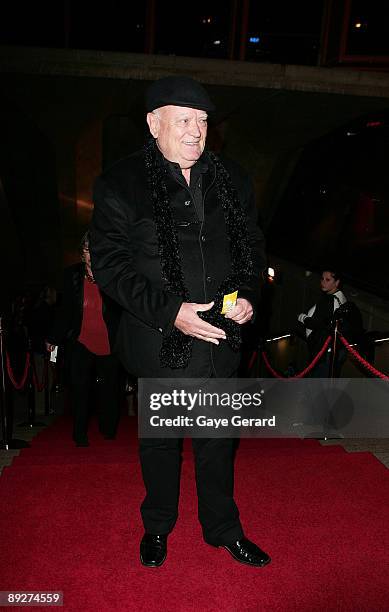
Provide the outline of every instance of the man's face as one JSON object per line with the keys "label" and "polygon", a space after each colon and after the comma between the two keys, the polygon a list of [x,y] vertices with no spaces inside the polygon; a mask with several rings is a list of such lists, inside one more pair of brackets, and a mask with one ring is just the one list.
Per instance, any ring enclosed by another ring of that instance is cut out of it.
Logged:
{"label": "man's face", "polygon": [[147,120],[152,136],[157,139],[158,146],[165,158],[172,162],[178,163],[182,169],[187,169],[194,165],[201,155],[205,147],[207,131],[207,114],[205,111],[183,107],[175,106],[165,106],[151,113],[148,113]]}
{"label": "man's face", "polygon": [[322,291],[326,293],[331,294],[335,293],[337,291],[339,284],[339,279],[337,280],[336,281],[333,275],[330,271],[324,271],[321,278],[321,287]]}

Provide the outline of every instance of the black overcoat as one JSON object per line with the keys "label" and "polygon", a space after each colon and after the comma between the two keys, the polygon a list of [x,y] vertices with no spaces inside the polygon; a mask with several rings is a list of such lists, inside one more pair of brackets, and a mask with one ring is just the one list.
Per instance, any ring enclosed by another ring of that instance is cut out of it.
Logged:
{"label": "black overcoat", "polygon": [[[110,333],[111,349],[117,354],[128,371],[138,377],[188,377],[229,376],[235,372],[239,363],[239,353],[232,350],[225,340],[217,346],[194,338],[191,361],[186,369],[161,368],[159,356],[163,336],[170,333],[183,299],[166,291],[162,276],[156,229],[147,177],[143,150],[118,162],[97,179],[94,190],[94,211],[90,231],[90,248],[93,274],[101,289],[122,308],[119,320],[113,316],[108,328]],[[167,185],[173,216],[178,235],[183,276],[192,302],[203,303],[211,302],[221,282],[231,271],[230,249],[222,207],[216,195],[215,182],[216,168],[205,152],[198,163],[206,163],[209,169],[203,176],[203,221],[200,220],[189,189],[176,178],[172,169],[168,170]],[[258,301],[263,270],[266,266],[263,235],[256,222],[257,214],[251,181],[237,164],[223,160],[238,194],[242,207],[246,213],[254,265],[254,273],[249,283],[243,287],[237,287],[240,297],[248,298],[255,308]],[[158,163],[167,163],[160,154]]]}

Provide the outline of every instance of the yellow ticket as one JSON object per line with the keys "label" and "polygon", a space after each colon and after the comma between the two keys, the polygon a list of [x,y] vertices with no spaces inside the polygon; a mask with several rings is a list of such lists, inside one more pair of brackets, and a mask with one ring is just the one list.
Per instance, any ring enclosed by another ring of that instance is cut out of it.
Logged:
{"label": "yellow ticket", "polygon": [[239,291],[235,291],[235,292],[228,294],[224,295],[223,300],[223,304],[221,312],[221,314],[226,314],[229,310],[235,306],[237,300],[238,292]]}

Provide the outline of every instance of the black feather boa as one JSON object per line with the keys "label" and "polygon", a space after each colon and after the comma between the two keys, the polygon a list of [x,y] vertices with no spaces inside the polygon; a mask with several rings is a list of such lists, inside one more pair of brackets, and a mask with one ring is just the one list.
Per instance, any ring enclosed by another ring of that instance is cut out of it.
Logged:
{"label": "black feather boa", "polygon": [[[214,305],[209,311],[199,312],[199,316],[211,324],[225,331],[227,341],[233,350],[238,350],[241,343],[240,325],[221,314],[224,295],[231,293],[247,282],[252,274],[253,265],[248,237],[246,218],[235,189],[232,184],[229,174],[217,156],[209,151],[208,155],[216,169],[216,193],[224,212],[226,227],[229,240],[232,265],[231,273],[222,281],[213,299]],[[173,218],[166,182],[167,167],[161,160],[155,141],[151,139],[145,146],[145,160],[150,191],[152,196],[154,216],[156,226],[163,279],[164,279],[166,291],[182,297],[185,303],[191,301],[182,272],[179,241]],[[187,367],[191,357],[193,337],[184,334],[174,327],[170,335],[163,340],[160,356],[161,366],[174,369]]]}

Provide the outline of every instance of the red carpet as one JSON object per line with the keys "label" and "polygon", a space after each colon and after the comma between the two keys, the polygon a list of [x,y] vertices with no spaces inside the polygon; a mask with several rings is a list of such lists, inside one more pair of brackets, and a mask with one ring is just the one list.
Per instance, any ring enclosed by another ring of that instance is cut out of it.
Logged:
{"label": "red carpet", "polygon": [[369,453],[348,454],[340,447],[322,447],[315,441],[285,440],[244,440],[238,453],[236,465],[236,497],[248,537],[259,543],[272,557],[272,564],[262,569],[249,568],[234,562],[225,551],[214,549],[203,543],[197,518],[196,501],[190,443],[185,445],[179,521],[169,540],[168,560],[161,569],[146,569],[139,564],[138,551],[142,531],[139,510],[143,489],[136,450],[136,437],[128,419],[123,419],[117,441],[104,441],[95,430],[90,436],[91,447],[77,450],[70,440],[70,422],[63,418],[34,439],[32,448],[24,450],[0,478],[2,559],[0,590],[64,591],[64,609],[80,612],[120,611],[193,612],[205,611],[252,612],[263,611],[302,612],[325,611],[375,612],[387,610],[389,597],[387,562],[388,543],[389,471]]}

